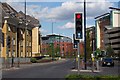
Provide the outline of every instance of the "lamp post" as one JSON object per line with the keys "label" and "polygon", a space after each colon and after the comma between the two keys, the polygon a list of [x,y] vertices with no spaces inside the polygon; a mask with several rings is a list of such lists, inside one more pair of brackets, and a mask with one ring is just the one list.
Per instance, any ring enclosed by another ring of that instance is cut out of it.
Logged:
{"label": "lamp post", "polygon": [[[52,61],[54,57],[54,35],[52,38]],[[52,36],[53,34],[53,26],[54,22],[52,20]]]}
{"label": "lamp post", "polygon": [[60,45],[60,33],[59,35],[59,56],[61,52],[60,51],[61,50]]}

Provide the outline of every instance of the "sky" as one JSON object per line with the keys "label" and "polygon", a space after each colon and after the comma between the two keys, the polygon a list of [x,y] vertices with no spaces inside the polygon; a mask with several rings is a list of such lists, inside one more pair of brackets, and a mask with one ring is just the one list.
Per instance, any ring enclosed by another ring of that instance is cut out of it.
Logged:
{"label": "sky", "polygon": [[[40,30],[42,35],[45,36],[45,35],[52,34],[52,22],[53,24],[53,32],[54,34],[58,34],[70,37],[71,39],[74,32],[74,13],[77,12],[83,12],[83,8],[84,8],[83,2],[78,2],[66,0],[67,1],[52,1],[54,2],[50,1],[27,1],[27,14],[33,16],[37,19],[38,19],[41,25],[42,26]],[[97,1],[91,0],[88,1],[90,2],[87,2],[87,10],[86,8],[87,14],[87,27],[90,27],[95,25],[95,20],[94,18],[105,13],[110,12],[109,7],[117,7],[118,5],[117,0],[115,0],[115,2],[112,1],[114,0],[95,0]],[[14,9],[18,11],[23,11],[24,13],[24,2],[12,2],[8,0],[6,0],[7,3],[11,5]],[[94,1],[95,2],[91,2],[93,1]]]}

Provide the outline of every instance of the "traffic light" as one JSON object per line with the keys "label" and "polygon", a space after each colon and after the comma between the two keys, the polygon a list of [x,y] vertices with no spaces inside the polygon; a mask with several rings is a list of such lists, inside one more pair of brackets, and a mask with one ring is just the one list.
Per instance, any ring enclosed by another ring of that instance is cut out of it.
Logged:
{"label": "traffic light", "polygon": [[9,49],[10,47],[11,40],[9,35],[7,38],[7,45]]}
{"label": "traffic light", "polygon": [[82,24],[82,20],[83,18],[82,13],[75,13],[75,38],[78,39],[82,39],[83,37],[82,33],[83,34],[82,28],[84,26]]}
{"label": "traffic light", "polygon": [[75,34],[73,34],[73,48],[76,48],[74,49],[78,48],[78,43],[80,41],[75,39]]}

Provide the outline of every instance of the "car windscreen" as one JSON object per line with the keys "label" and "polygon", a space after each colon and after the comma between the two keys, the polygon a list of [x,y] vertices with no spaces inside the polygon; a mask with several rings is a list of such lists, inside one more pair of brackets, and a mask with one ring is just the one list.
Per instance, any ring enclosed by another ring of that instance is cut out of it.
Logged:
{"label": "car windscreen", "polygon": [[110,58],[108,58],[103,60],[106,62],[112,62],[112,59]]}

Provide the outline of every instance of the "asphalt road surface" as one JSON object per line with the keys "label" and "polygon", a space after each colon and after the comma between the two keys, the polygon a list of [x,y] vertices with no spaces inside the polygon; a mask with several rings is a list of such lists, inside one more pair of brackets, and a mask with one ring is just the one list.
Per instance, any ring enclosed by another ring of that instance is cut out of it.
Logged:
{"label": "asphalt road surface", "polygon": [[72,73],[71,70],[72,66],[74,65],[72,60],[67,60],[65,61],[53,64],[41,65],[34,66],[30,66],[26,68],[21,69],[7,70],[3,70],[2,77],[5,78],[63,78],[68,74]]}
{"label": "asphalt road surface", "polygon": [[[34,79],[32,80],[37,80],[33,78],[52,78],[52,79],[55,78],[61,78],[63,79],[66,75],[71,74],[75,74],[73,73],[77,74],[77,71],[72,71],[72,69],[71,68],[75,65],[73,61],[74,60],[64,60],[66,61],[58,62],[57,62],[53,64],[39,65],[38,63],[37,65],[35,64],[31,66],[25,67],[19,69],[7,70],[3,70],[2,77],[5,78],[12,78],[11,80],[15,80],[13,78],[32,78]],[[114,67],[100,67],[100,72],[93,72],[95,73],[89,72],[80,72],[80,74],[84,74],[95,75],[119,75],[120,71],[120,66],[118,62],[116,62]],[[5,80],[7,79],[3,79]]]}

